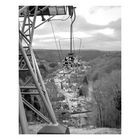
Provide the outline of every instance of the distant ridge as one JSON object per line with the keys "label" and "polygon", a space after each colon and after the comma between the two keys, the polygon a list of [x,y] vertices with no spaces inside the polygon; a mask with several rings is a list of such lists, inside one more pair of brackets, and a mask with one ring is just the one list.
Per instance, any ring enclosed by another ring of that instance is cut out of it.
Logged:
{"label": "distant ridge", "polygon": [[[69,52],[69,50],[60,50],[62,51],[58,50],[60,51],[56,50],[52,50],[40,49],[34,49],[35,54],[37,58],[38,59],[42,60],[46,60],[48,62],[58,62],[62,61],[63,58],[64,60],[65,55],[66,57]],[[108,51],[92,50],[81,50],[79,53],[79,50],[75,50],[75,52],[74,50],[75,54],[79,56],[82,60],[87,61],[93,60],[95,58],[102,55],[110,53],[121,53],[121,51]]]}

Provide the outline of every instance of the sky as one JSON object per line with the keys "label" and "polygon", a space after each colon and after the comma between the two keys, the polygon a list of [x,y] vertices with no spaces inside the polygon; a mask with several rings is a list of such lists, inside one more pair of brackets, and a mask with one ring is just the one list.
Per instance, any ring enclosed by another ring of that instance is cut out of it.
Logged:
{"label": "sky", "polygon": [[[76,6],[76,19],[73,25],[73,38],[74,36],[73,45],[73,49],[77,49],[81,48],[82,50],[87,49],[105,50],[108,51],[120,51],[121,49],[121,7],[119,6],[93,6],[90,4],[79,5],[73,5]],[[50,21],[52,22],[47,22],[36,29],[34,33],[33,46],[34,49],[69,49],[70,39],[69,41],[70,33],[70,26],[71,20],[69,19],[65,21],[55,20]],[[66,16],[58,16],[54,18],[59,18],[64,19],[68,17],[68,15],[64,15]],[[36,25],[40,23],[42,19],[38,18],[36,24]],[[55,35],[56,41],[55,43],[54,34]]]}

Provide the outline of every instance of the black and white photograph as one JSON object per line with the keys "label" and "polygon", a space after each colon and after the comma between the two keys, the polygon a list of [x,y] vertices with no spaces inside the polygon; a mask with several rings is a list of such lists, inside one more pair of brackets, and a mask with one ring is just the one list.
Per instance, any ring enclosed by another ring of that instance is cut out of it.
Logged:
{"label": "black and white photograph", "polygon": [[139,39],[140,23],[139,16],[140,10],[138,1],[126,0],[34,0],[15,0],[11,1],[5,0],[1,2],[0,31],[1,38],[0,43],[0,62],[1,66],[0,71],[0,135],[0,139],[8,140],[12,139],[17,140],[45,139],[70,140],[74,139],[81,140],[88,140],[92,139],[96,140],[125,140],[140,139],[139,133],[140,115],[139,109],[140,105],[139,83],[140,71],[139,61],[140,43]]}
{"label": "black and white photograph", "polygon": [[121,134],[121,92],[122,94],[121,85],[121,5],[115,6],[97,6],[87,3],[87,5],[49,5],[44,5],[19,5],[18,9],[19,53],[19,130],[19,134]]}

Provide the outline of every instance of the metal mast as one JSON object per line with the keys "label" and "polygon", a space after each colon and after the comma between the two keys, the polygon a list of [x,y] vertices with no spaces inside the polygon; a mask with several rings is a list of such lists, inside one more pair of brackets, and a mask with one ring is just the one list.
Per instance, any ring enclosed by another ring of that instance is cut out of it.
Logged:
{"label": "metal mast", "polygon": [[[20,77],[19,81],[19,108],[20,124],[22,131],[23,134],[29,133],[28,128],[28,123],[26,117],[24,105],[28,107],[38,115],[49,124],[51,124],[51,126],[59,126],[58,128],[58,132],[47,132],[50,133],[65,133],[61,131],[65,129],[61,125],[61,129],[60,130],[60,125],[58,123],[53,109],[43,80],[36,60],[33,50],[32,46],[34,31],[39,25],[37,25],[36,27],[36,20],[37,16],[41,16],[43,21],[40,25],[41,25],[47,21],[48,21],[56,15],[66,15],[66,7],[64,6],[20,6],[19,9],[19,21],[21,17],[22,19],[23,20],[19,22],[19,79]],[[49,118],[47,117],[33,106],[33,105],[23,97],[26,95],[32,95],[34,96],[38,95],[41,99],[47,112],[48,112]],[[43,129],[41,133],[47,133],[46,131],[50,130],[48,127],[47,129]],[[48,15],[49,16],[48,20],[45,20],[44,15]],[[20,80],[23,79],[25,80]]]}
{"label": "metal mast", "polygon": [[[71,19],[72,21],[70,27],[70,54],[72,54],[72,46],[73,32],[73,24],[76,18],[75,6],[73,10],[72,8],[72,11],[70,6],[71,15],[72,13]],[[74,17],[72,20],[73,15]]]}

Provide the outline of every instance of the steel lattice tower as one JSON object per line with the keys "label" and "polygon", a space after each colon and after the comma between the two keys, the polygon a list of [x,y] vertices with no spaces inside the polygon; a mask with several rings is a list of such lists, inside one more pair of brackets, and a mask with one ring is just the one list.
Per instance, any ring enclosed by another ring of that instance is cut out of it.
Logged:
{"label": "steel lattice tower", "polygon": [[[19,78],[27,74],[29,75],[28,78],[24,77],[25,78],[24,82],[20,82],[20,79],[19,82],[19,116],[20,124],[22,131],[23,134],[29,133],[28,130],[28,123],[26,117],[25,110],[24,106],[26,105],[28,107],[43,119],[48,124],[52,126],[58,126],[60,127],[57,121],[50,101],[48,95],[47,91],[38,66],[37,61],[34,54],[32,46],[34,31],[39,26],[52,18],[57,15],[64,15],[68,14],[66,9],[68,8],[69,14],[71,17],[73,14],[73,6],[23,6],[25,7],[21,6],[19,8],[19,18],[23,20],[19,22]],[[23,97],[26,95],[38,95],[41,99],[44,105],[44,107],[48,113],[49,117],[47,117],[33,106],[33,105]],[[41,16],[43,21],[42,22],[42,23],[36,26],[36,20],[38,16]],[[46,20],[44,19],[44,15],[48,15],[50,17]],[[53,133],[65,133],[63,132],[59,132],[59,129],[58,132],[52,132]],[[45,131],[48,131],[48,129],[46,130],[45,128]],[[45,133],[44,130],[42,133]],[[52,133],[51,132],[47,132],[50,133]]]}

